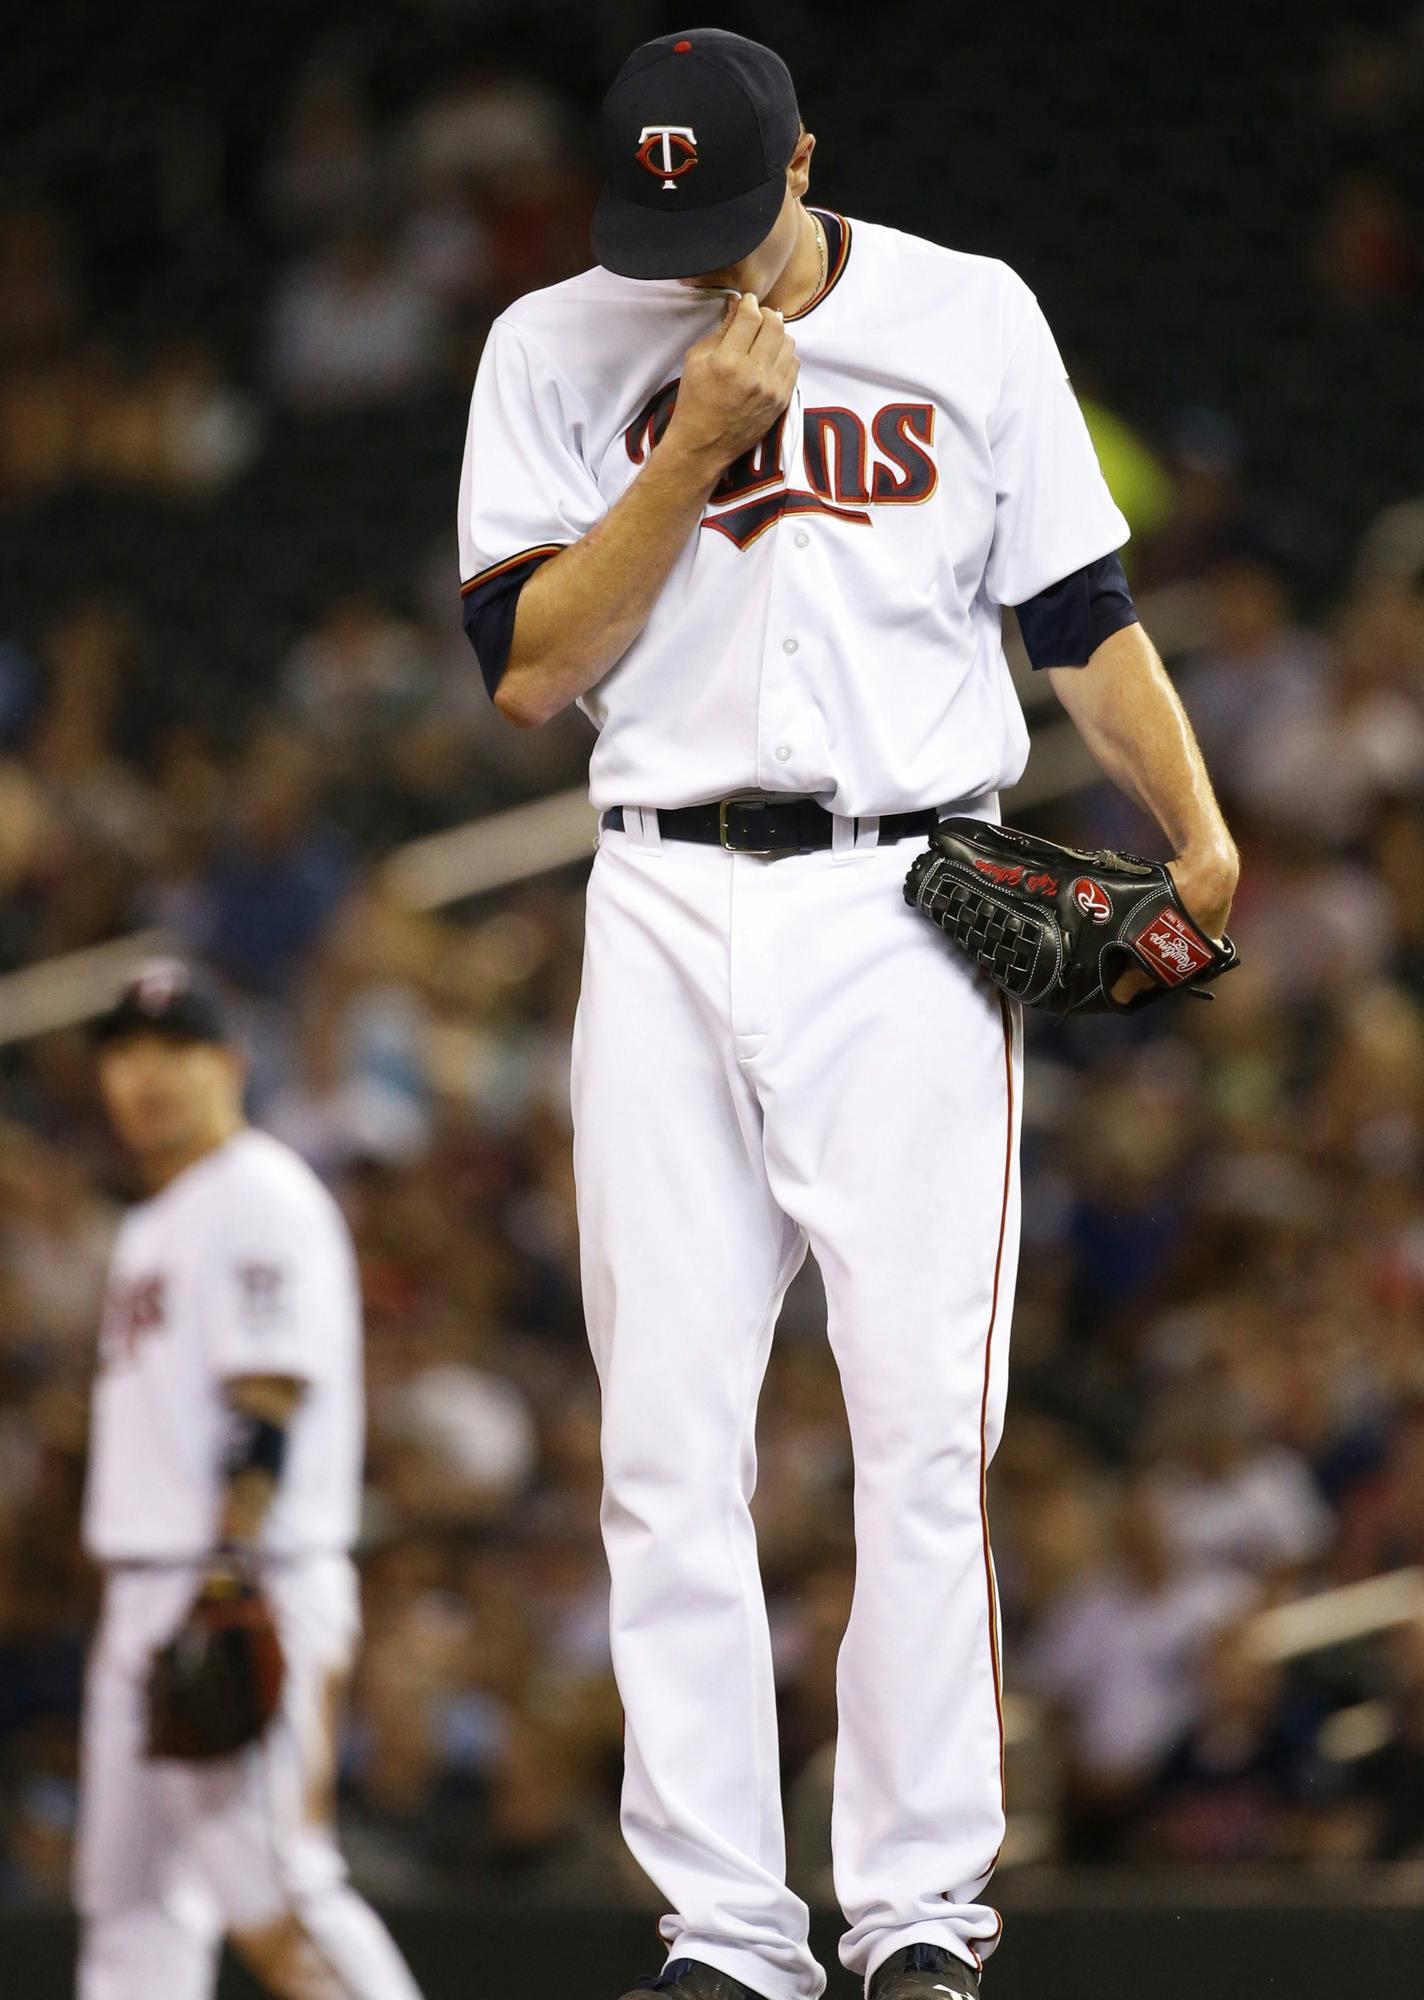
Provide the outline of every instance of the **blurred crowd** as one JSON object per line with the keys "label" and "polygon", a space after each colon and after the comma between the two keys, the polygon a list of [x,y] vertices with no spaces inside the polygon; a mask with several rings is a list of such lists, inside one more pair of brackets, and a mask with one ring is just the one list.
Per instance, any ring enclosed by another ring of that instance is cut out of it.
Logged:
{"label": "blurred crowd", "polygon": [[570,145],[558,101],[546,88],[473,62],[403,116],[377,120],[351,72],[322,64],[300,83],[255,183],[246,234],[259,270],[246,275],[264,302],[245,352],[235,355],[204,331],[203,318],[226,330],[216,305],[189,328],[162,309],[134,311],[124,339],[113,337],[114,314],[96,288],[74,216],[39,196],[0,204],[0,508],[72,488],[199,496],[216,492],[251,466],[274,416],[364,410],[410,401],[443,382],[466,391],[489,318],[511,299],[576,267],[586,251],[591,194],[588,176]]}
{"label": "blurred crowd", "polygon": [[[1108,472],[1135,525],[1131,564],[1240,836],[1246,866],[1234,928],[1244,959],[1212,1003],[1065,1029],[1034,1023],[1011,1414],[990,1495],[1006,1633],[1011,1807],[1006,1863],[1424,1862],[1424,1625],[1407,1622],[1321,1647],[1282,1640],[1274,1606],[1424,1560],[1424,505],[1402,493],[1325,579],[1289,513],[1252,485],[1250,439],[1219,411],[1164,409],[1156,427],[1129,424],[1096,398],[1089,411]],[[409,534],[392,588],[351,571],[215,694],[171,648],[161,576],[89,586],[82,560],[38,620],[0,623],[0,975],[137,928],[159,927],[221,976],[250,1057],[252,1114],[308,1157],[341,1197],[359,1246],[367,1318],[370,1436],[363,1560],[368,1640],[342,1753],[342,1812],[357,1873],[376,1893],[647,1901],[616,1832],[622,1725],[607,1656],[595,1386],[579,1308],[566,1094],[582,922],[579,867],[438,915],[405,908],[383,861],[401,841],[580,780],[589,736],[578,716],[520,735],[493,716],[459,630],[445,513]],[[589,185],[558,100],[528,79],[473,66],[402,117],[376,124],[350,76],[322,67],[297,88],[255,183],[266,302],[239,361],[189,327],[113,352],[74,217],[36,200],[0,212],[0,507],[16,518],[75,486],[209,510],[259,472],[281,426],[456,394],[440,504],[449,511],[463,397],[490,313],[583,261]],[[83,1035],[67,1029],[0,1046],[0,1904],[62,1899],[74,1811],[74,1730],[95,1585],[76,1549],[87,1392],[104,1261],[133,1179],[100,1122]],[[849,1448],[813,1270],[789,1296],[763,1402],[758,1520],[776,1645],[793,1873],[811,1896],[826,1897],[835,1652],[852,1590]],[[1418,51],[1403,37],[1390,64],[1355,40],[1335,51],[1324,94],[1340,128],[1366,131],[1393,222],[1342,180],[1320,225],[1314,278],[1337,298],[1405,298],[1419,285],[1419,219],[1378,145],[1418,102]],[[1161,847],[1124,802],[1100,787],[1035,822],[1059,837]],[[220,625],[248,585],[232,577],[210,608]],[[311,551],[340,540],[341,523],[308,521]]]}

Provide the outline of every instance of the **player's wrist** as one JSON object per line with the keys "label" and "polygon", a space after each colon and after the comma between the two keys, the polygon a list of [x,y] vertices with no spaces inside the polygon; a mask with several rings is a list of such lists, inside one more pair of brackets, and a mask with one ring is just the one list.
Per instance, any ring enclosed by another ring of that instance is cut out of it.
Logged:
{"label": "player's wrist", "polygon": [[689,492],[704,497],[716,483],[730,461],[729,455],[720,443],[697,438],[679,429],[675,415],[666,432],[650,457],[650,466],[657,466],[661,472],[686,483]]}
{"label": "player's wrist", "polygon": [[1234,845],[1223,829],[1221,834],[1188,844],[1170,865],[1170,872],[1183,903],[1195,919],[1215,938],[1219,938],[1225,927],[1240,878],[1240,859]]}

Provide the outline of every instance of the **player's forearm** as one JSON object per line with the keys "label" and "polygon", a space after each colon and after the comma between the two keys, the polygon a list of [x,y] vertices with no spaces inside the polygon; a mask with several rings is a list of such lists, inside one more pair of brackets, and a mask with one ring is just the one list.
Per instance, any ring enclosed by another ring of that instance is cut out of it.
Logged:
{"label": "player's forearm", "polygon": [[1114,633],[1098,647],[1086,667],[1049,670],[1054,689],[1093,756],[1108,777],[1156,819],[1179,861],[1178,878],[1186,901],[1219,931],[1236,888],[1239,860],[1188,717],[1156,651],[1139,623]]}
{"label": "player's forearm", "polygon": [[627,492],[584,537],[541,566],[527,581],[520,595],[509,659],[494,698],[501,713],[521,727],[533,727],[546,722],[604,677],[643,630],[665,581],[696,528],[722,467],[715,454],[685,446],[669,434],[655,449]]}
{"label": "player's forearm", "polygon": [[224,1548],[250,1548],[260,1540],[264,1524],[277,1490],[277,1481],[269,1475],[250,1471],[229,1480],[226,1486],[219,1524],[219,1541]]}
{"label": "player's forearm", "polygon": [[285,1434],[301,1398],[302,1386],[288,1377],[239,1377],[227,1383],[224,1396],[233,1415],[234,1432],[230,1454],[226,1464],[218,1524],[218,1538],[225,1547],[251,1547],[260,1540],[265,1520],[278,1490],[285,1449]]}

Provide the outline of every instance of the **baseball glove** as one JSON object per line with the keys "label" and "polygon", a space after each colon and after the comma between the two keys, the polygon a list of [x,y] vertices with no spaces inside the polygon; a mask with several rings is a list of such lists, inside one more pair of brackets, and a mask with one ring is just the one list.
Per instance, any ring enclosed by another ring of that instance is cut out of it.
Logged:
{"label": "baseball glove", "polygon": [[148,1752],[151,1757],[201,1762],[230,1757],[259,1738],[270,1723],[279,1702],[284,1675],[282,1651],[271,1609],[258,1583],[238,1571],[221,1570],[208,1577],[176,1634],[154,1656],[147,1684]]}
{"label": "baseball glove", "polygon": [[[1234,943],[1209,937],[1186,911],[1165,864],[1114,851],[1081,852],[977,819],[953,816],[942,821],[906,877],[905,899],[943,929],[991,981],[1016,1000],[1057,1013],[1134,1012],[1173,990],[1211,998],[1201,989],[1239,962]],[[1123,1003],[1112,998],[1112,988],[1127,967],[1139,966],[1154,983]]]}

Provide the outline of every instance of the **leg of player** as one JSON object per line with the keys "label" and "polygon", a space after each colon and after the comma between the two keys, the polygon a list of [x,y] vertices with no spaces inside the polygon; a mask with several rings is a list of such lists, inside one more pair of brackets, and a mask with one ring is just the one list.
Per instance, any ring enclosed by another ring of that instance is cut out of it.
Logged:
{"label": "leg of player", "polygon": [[222,1935],[219,1915],[199,1884],[185,1874],[180,1833],[169,1816],[161,1774],[144,1756],[145,1719],[143,1681],[152,1631],[163,1630],[180,1616],[188,1581],[126,1576],[106,1589],[105,1611],[90,1658],[86,1684],[81,1755],[80,1815],[75,1890],[82,1926],[76,1993],[85,2000],[212,2000]]}
{"label": "leg of player", "polygon": [[149,2000],[160,1992],[166,2000],[209,2000],[216,1987],[221,1938],[218,1934],[203,1936],[161,1904],[154,1903],[117,1911],[102,1910],[84,1918],[76,1991],[77,2000]]}
{"label": "leg of player", "polygon": [[347,1884],[339,1883],[302,1897],[300,1905],[268,1924],[232,1933],[229,1942],[256,1978],[278,2000],[404,2000],[418,1991],[381,1920]]}
{"label": "leg of player", "polygon": [[[760,1115],[737,1060],[737,1048],[753,1046],[758,999],[729,978],[727,925],[732,879],[727,855],[684,845],[649,851],[614,833],[598,852],[588,896],[584,978],[574,1049],[575,1156],[586,1315],[603,1393],[604,1531],[611,1572],[613,1659],[627,1720],[623,1829],[631,1851],[671,1905],[660,1929],[671,1956],[714,1968],[770,2000],[818,2000],[825,1977],[809,1953],[807,1908],[786,1886],[771,1650],[751,1516],[755,1408],[780,1297],[804,1254],[804,1241],[771,1202],[762,1165]],[[730,1009],[749,1038],[736,1044]]]}
{"label": "leg of player", "polygon": [[[787,1032],[773,1037],[759,1071],[772,1184],[782,1205],[807,1228],[827,1285],[830,1334],[845,1392],[855,1454],[856,1587],[838,1669],[840,1724],[832,1826],[836,1887],[850,1925],[840,1956],[862,1978],[914,1944],[944,1950],[971,1969],[998,1937],[998,1916],[981,1901],[1004,1834],[997,1614],[984,1506],[985,1474],[1001,1429],[1017,1236],[1018,1025],[1011,1010],[930,937],[894,895],[902,859],[890,847],[837,861],[796,862],[803,885],[782,897],[778,977]],[[968,1975],[953,1964],[922,1971],[925,1994]]]}
{"label": "leg of player", "polygon": [[346,2000],[348,1990],[317,1952],[297,1917],[287,1914],[265,1927],[231,1935],[229,1944],[266,1993],[278,2000]]}
{"label": "leg of player", "polygon": [[229,1765],[175,1773],[187,1796],[190,1849],[220,1907],[234,1947],[279,2000],[420,2000],[419,1990],[383,1923],[348,1883],[332,1814],[336,1725],[357,1636],[358,1612],[354,1572],[348,1562],[333,1557],[272,1573],[270,1591],[282,1638],[286,1672],[281,1710],[261,1742]]}

